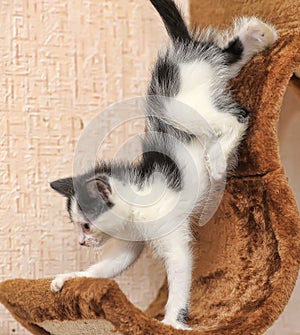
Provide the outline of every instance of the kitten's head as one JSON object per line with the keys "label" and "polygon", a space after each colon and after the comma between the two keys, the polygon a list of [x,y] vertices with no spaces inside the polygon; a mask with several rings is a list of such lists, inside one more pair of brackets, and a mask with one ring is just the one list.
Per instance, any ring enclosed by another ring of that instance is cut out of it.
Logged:
{"label": "kitten's head", "polygon": [[84,175],[79,177],[60,179],[50,183],[51,187],[60,194],[67,198],[67,207],[70,218],[76,227],[78,232],[78,239],[80,244],[89,247],[97,247],[102,245],[110,236],[102,231],[99,227],[101,223],[109,220],[109,216],[107,214],[113,206],[112,197],[112,190],[109,182],[109,178],[105,175],[93,176]]}

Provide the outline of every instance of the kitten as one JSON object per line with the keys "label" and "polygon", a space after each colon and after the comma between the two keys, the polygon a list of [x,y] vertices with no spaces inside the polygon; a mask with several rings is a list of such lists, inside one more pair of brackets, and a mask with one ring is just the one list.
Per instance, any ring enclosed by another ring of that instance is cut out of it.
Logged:
{"label": "kitten", "polygon": [[[85,271],[60,274],[51,283],[52,292],[60,291],[66,280],[77,277],[114,277],[126,269],[138,258],[146,243],[152,247],[155,253],[163,259],[167,273],[169,288],[169,295],[163,322],[179,329],[187,329],[186,319],[188,311],[193,262],[190,244],[191,240],[190,218],[197,208],[197,213],[205,208],[209,199],[211,190],[216,191],[220,181],[224,181],[225,174],[234,164],[238,146],[245,133],[248,122],[248,112],[231,98],[227,84],[253,56],[273,43],[278,38],[275,29],[254,17],[245,17],[236,21],[233,29],[229,31],[219,32],[210,28],[200,32],[190,32],[187,27],[178,9],[172,0],[150,0],[162,18],[171,40],[168,49],[159,55],[153,70],[145,105],[147,131],[142,141],[143,155],[140,162],[101,162],[89,172],[82,175],[58,180],[51,183],[52,188],[67,198],[68,212],[79,233],[79,244],[90,247],[98,247],[104,244],[102,260]],[[199,224],[206,224],[205,215],[199,218]]]}

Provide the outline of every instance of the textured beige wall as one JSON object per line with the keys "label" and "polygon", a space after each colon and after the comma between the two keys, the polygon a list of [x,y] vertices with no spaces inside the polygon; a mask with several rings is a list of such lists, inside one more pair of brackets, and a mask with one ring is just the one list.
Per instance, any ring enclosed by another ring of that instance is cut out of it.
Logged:
{"label": "textured beige wall", "polygon": [[[0,281],[18,277],[31,278],[46,277],[84,267],[99,257],[97,253],[79,248],[71,225],[68,220],[62,198],[50,190],[48,182],[56,178],[71,174],[73,154],[83,127],[99,112],[109,105],[125,98],[138,96],[144,93],[152,62],[159,46],[166,38],[160,21],[147,1],[125,0],[47,0],[41,1],[13,0],[0,0],[0,71],[1,151],[0,174],[1,181],[0,200]],[[132,301],[144,309],[154,295],[164,276],[162,268],[158,261],[152,259],[147,251],[138,263],[118,280]],[[27,334],[0,305],[0,335],[17,334]],[[102,151],[105,156],[110,156],[111,150],[132,133],[143,128],[143,123],[139,122],[116,133]]]}
{"label": "textured beige wall", "polygon": [[[133,0],[47,0],[41,1],[11,0],[0,0],[0,97],[1,147],[0,176],[1,180],[0,205],[0,280],[19,277],[32,278],[53,276],[57,273],[82,268],[99,258],[99,254],[78,247],[72,227],[68,220],[62,199],[49,189],[48,182],[57,177],[69,175],[72,171],[72,163],[74,150],[83,128],[97,113],[109,105],[122,99],[142,95],[145,89],[150,67],[159,45],[165,40],[162,25],[147,1]],[[118,279],[120,284],[132,301],[143,308],[152,298],[164,275],[161,265],[146,252],[136,265]],[[298,334],[299,322],[298,313],[300,301],[295,296],[287,312],[272,330],[272,334]],[[0,305],[0,335],[27,334]],[[111,149],[120,144],[126,138],[142,128],[142,121],[131,127],[118,131],[103,150],[105,156],[111,156]],[[290,163],[294,187],[300,187],[295,164],[299,167],[300,161]],[[299,133],[295,128],[299,121],[299,117],[289,123],[296,135],[292,140],[299,144]],[[297,157],[296,152],[289,151],[284,161]],[[288,127],[282,134],[282,138],[291,131]],[[187,7],[187,0],[181,0],[182,6]]]}

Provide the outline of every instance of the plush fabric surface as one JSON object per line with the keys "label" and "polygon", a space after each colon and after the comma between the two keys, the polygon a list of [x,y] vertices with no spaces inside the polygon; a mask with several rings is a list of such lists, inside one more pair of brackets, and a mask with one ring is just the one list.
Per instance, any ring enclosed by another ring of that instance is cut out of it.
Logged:
{"label": "plush fabric surface", "polygon": [[[290,30],[282,29],[279,41],[273,48],[254,58],[242,71],[238,78],[233,81],[232,88],[236,97],[251,113],[251,122],[249,130],[241,148],[240,162],[236,171],[228,180],[225,194],[217,212],[209,223],[203,227],[194,226],[194,253],[195,261],[189,324],[194,330],[189,334],[208,335],[262,334],[278,317],[284,308],[293,289],[299,268],[300,256],[300,220],[295,201],[280,163],[277,134],[277,124],[285,90],[295,69],[300,66],[300,30]],[[50,292],[50,280],[25,280],[19,279],[3,282],[0,286],[0,300],[16,318],[20,322],[34,334],[76,335],[72,330],[78,319],[78,327],[87,320],[98,320],[96,324],[101,328],[101,320],[106,320],[102,327],[107,330],[107,334],[117,331],[122,334],[144,335],[148,334],[163,335],[185,333],[162,324],[150,317],[162,318],[167,295],[166,283],[160,290],[156,299],[149,308],[147,313],[143,313],[130,303],[113,280],[99,279],[78,279],[67,282],[62,291],[56,295]],[[269,4],[273,9],[280,5],[280,13],[287,15],[289,28],[296,28],[294,13],[276,1]],[[194,0],[191,5],[193,19],[214,14],[212,7],[210,13],[207,9],[202,13],[202,2]],[[227,6],[230,13],[240,14],[234,11],[240,3],[233,1]],[[221,14],[216,13],[215,20],[217,24],[226,12],[225,8]],[[278,23],[283,27],[283,20],[281,16]]]}
{"label": "plush fabric surface", "polygon": [[291,30],[292,29],[299,30],[300,6],[300,0],[233,0],[202,0],[191,0],[190,2],[191,20],[192,24],[196,24],[201,27],[205,27],[209,25],[222,27],[231,25],[233,18],[243,16],[257,16],[275,25],[277,29]]}

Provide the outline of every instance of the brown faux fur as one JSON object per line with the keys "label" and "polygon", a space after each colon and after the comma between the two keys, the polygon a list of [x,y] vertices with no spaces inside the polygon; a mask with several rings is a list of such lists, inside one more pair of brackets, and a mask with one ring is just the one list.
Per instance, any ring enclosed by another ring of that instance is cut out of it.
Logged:
{"label": "brown faux fur", "polygon": [[[217,212],[209,224],[203,227],[194,226],[194,251],[195,263],[193,277],[190,326],[195,330],[189,334],[206,335],[262,334],[278,317],[287,303],[294,286],[300,264],[300,220],[295,201],[280,163],[278,148],[277,126],[284,93],[294,71],[300,64],[300,30],[286,31],[282,30],[280,38],[276,46],[253,59],[233,82],[232,87],[235,95],[240,102],[251,111],[251,124],[246,138],[242,145],[239,165],[234,175],[229,178],[223,200]],[[161,318],[167,295],[167,284],[162,287],[156,299],[149,308],[146,315],[130,303],[113,280],[101,279],[77,279],[67,282],[59,294],[50,293],[50,280],[18,280],[6,281],[0,285],[0,301],[7,307],[14,317],[34,334],[41,335],[50,334],[37,325],[46,320],[106,319],[122,334],[153,335],[183,334],[185,332],[163,325],[149,316]],[[191,5],[194,22],[202,2],[195,0]],[[232,8],[226,10],[234,11],[234,2],[230,1]],[[291,27],[295,21],[290,20]]]}

